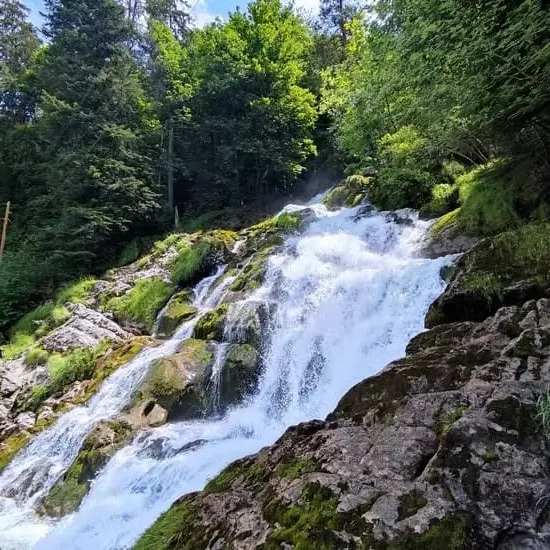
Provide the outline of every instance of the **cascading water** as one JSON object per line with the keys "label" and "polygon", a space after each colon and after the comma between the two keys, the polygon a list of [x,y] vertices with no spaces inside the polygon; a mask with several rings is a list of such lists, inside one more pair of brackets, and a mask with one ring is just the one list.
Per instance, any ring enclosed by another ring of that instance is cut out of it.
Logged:
{"label": "cascading water", "polygon": [[[23,498],[23,504],[12,503],[0,510],[0,548],[79,549],[108,550],[130,548],[137,538],[177,497],[200,488],[229,462],[271,444],[292,424],[328,414],[351,386],[378,371],[390,361],[402,355],[410,338],[423,329],[423,318],[428,306],[445,287],[438,272],[451,258],[423,259],[415,255],[429,225],[406,212],[402,221],[374,211],[362,217],[360,207],[330,212],[320,205],[312,206],[313,220],[301,235],[289,237],[281,251],[270,258],[265,284],[246,300],[276,303],[264,349],[264,371],[256,394],[221,418],[174,423],[140,433],[131,444],[117,453],[100,473],[78,511],[54,525],[38,519],[29,511],[37,496]],[[11,486],[36,463],[47,461],[55,465],[55,474],[41,474],[41,483],[50,485],[75,455],[84,435],[96,419],[80,423],[70,417],[92,413],[71,411],[23,452],[0,478],[0,491]],[[121,408],[135,386],[133,376],[141,378],[145,369],[131,363],[112,376],[87,408],[95,410],[118,375],[122,395],[104,410],[112,415]],[[223,297],[218,285],[203,303]],[[174,349],[167,342],[160,353],[166,355]],[[19,513],[19,522],[13,523],[14,513]],[[158,348],[146,352],[159,356]],[[62,444],[71,450],[57,450]]]}

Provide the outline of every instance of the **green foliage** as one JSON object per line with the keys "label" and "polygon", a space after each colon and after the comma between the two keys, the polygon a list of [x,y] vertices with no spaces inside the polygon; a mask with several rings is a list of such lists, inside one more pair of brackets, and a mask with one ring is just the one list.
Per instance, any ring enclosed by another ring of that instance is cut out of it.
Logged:
{"label": "green foliage", "polygon": [[272,549],[279,548],[282,543],[292,544],[298,550],[334,550],[339,547],[338,540],[333,533],[342,527],[342,521],[337,511],[338,499],[329,489],[318,484],[308,484],[304,490],[301,498],[303,505],[289,507],[283,506],[277,507],[277,503],[271,503],[267,512],[273,521],[281,526],[269,534],[266,543],[266,549]]}
{"label": "green foliage", "polygon": [[83,304],[87,302],[90,296],[91,291],[97,282],[97,279],[90,277],[86,277],[63,287],[57,294],[55,299],[57,304],[64,304],[68,302],[73,303],[81,303]]}
{"label": "green foliage", "polygon": [[76,381],[90,379],[94,372],[95,362],[98,357],[98,351],[86,349],[74,349],[64,355],[60,354],[55,354],[49,357],[47,364],[50,375],[50,387],[53,393],[59,391],[68,385]]}
{"label": "green foliage", "polygon": [[464,230],[472,234],[485,235],[493,234],[519,226],[520,220],[515,205],[518,194],[513,182],[509,182],[509,166],[501,162],[493,162],[470,171],[457,179],[461,206],[460,223]]}
{"label": "green foliage", "polygon": [[550,389],[540,395],[537,401],[537,413],[536,417],[545,435],[550,435]]}
{"label": "green foliage", "polygon": [[105,309],[112,311],[120,319],[126,322],[134,322],[148,328],[152,326],[158,313],[167,302],[174,291],[173,285],[165,282],[159,277],[152,277],[138,280],[135,285],[128,293],[123,296],[110,299],[105,305]]}
{"label": "green foliage", "polygon": [[176,285],[181,286],[189,285],[208,274],[213,264],[209,261],[213,250],[212,244],[206,241],[202,241],[195,245],[183,248],[179,253],[178,257],[172,268],[172,280]]}
{"label": "green foliage", "polygon": [[292,479],[296,479],[305,474],[317,471],[317,468],[315,462],[309,459],[304,459],[298,458],[293,460],[282,462],[277,467],[277,472],[283,477]]}
{"label": "green foliage", "polygon": [[43,365],[47,363],[49,357],[49,353],[45,350],[39,347],[35,347],[30,349],[27,353],[25,357],[25,364],[29,366],[36,366]]}
{"label": "green foliage", "polygon": [[436,184],[431,191],[432,198],[428,203],[423,205],[420,211],[421,214],[427,216],[441,216],[456,209],[458,201],[458,189],[456,186],[449,184]]}

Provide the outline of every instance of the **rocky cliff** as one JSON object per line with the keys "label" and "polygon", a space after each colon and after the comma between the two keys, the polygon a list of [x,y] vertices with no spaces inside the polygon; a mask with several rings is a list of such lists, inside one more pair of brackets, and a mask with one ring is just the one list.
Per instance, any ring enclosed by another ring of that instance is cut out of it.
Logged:
{"label": "rocky cliff", "polygon": [[293,549],[297,550],[368,549],[550,549],[550,456],[544,411],[550,377],[549,227],[529,226],[525,229],[480,242],[459,260],[446,292],[432,305],[426,320],[430,329],[410,341],[406,356],[351,389],[325,421],[312,421],[289,429],[274,446],[232,464],[198,493],[179,499],[136,544],[136,550],[187,549]]}

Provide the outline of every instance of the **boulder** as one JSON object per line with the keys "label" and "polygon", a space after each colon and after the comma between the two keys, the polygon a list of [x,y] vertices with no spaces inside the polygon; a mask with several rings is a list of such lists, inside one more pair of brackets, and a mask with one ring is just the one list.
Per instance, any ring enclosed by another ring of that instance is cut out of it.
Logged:
{"label": "boulder", "polygon": [[156,329],[157,334],[167,336],[171,336],[183,322],[192,318],[197,314],[197,309],[189,303],[189,293],[184,291],[174,295],[164,310],[161,312]]}
{"label": "boulder", "polygon": [[253,300],[245,300],[230,304],[227,314],[223,337],[224,341],[241,344],[249,344],[260,350],[265,338],[266,334],[269,328],[269,324],[274,312],[275,304],[269,302]]}
{"label": "boulder", "polygon": [[[183,496],[144,536],[135,549],[148,548],[167,525],[176,525],[172,536],[192,537],[189,543],[196,550],[211,548],[212,539],[219,548],[303,548],[482,549],[550,548],[550,526],[548,506],[550,449],[548,424],[541,415],[541,395],[550,403],[550,298],[521,300],[530,293],[515,293],[516,303],[498,308],[483,319],[448,322],[415,337],[408,346],[408,355],[388,365],[382,372],[361,382],[349,391],[325,421],[315,420],[290,428],[275,444],[232,464],[208,484],[203,492]],[[464,301],[472,299],[472,293],[463,294]]]}
{"label": "boulder", "polygon": [[207,386],[213,362],[213,354],[208,343],[202,340],[191,339],[185,341],[174,355],[158,360],[153,366],[145,381],[138,390],[136,395],[137,401],[151,400],[167,411],[167,419],[172,420],[180,420],[201,417],[208,408],[209,400]]}
{"label": "boulder", "polygon": [[248,344],[232,344],[228,348],[224,363],[220,375],[220,404],[222,407],[234,405],[242,402],[243,398],[252,393],[256,387],[261,370],[260,355],[254,347]]}
{"label": "boulder", "polygon": [[75,348],[95,348],[103,341],[120,342],[133,336],[124,330],[117,324],[106,316],[81,304],[70,304],[68,307],[72,314],[68,321],[43,338],[40,343],[43,348],[49,351],[63,352]]}

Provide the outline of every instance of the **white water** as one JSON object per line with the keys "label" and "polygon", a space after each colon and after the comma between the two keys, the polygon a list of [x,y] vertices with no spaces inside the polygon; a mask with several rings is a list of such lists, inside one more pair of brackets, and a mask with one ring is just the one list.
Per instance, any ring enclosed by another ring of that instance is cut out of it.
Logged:
{"label": "white water", "polygon": [[[143,432],[127,447],[118,452],[96,479],[78,511],[54,526],[38,519],[29,511],[36,497],[30,497],[18,506],[10,499],[0,512],[0,548],[79,549],[107,550],[129,548],[146,528],[180,495],[199,489],[228,463],[275,441],[287,427],[298,422],[327,415],[352,385],[377,372],[390,361],[402,355],[410,338],[423,329],[423,318],[428,306],[445,287],[438,273],[451,259],[419,259],[415,255],[428,224],[416,220],[410,225],[399,225],[378,213],[355,220],[360,208],[329,212],[319,204],[313,208],[316,218],[302,235],[289,238],[283,251],[271,257],[265,284],[249,299],[278,303],[264,357],[265,369],[257,395],[219,419],[176,423]],[[71,411],[28,448],[0,478],[0,489],[13,486],[14,480],[33,464],[47,461],[56,464],[56,475],[41,476],[50,484],[70,462],[86,432],[96,420],[86,420],[86,429],[72,417],[89,413]],[[128,390],[143,374],[133,362],[113,375],[105,386],[113,385],[116,375],[125,380],[107,409],[111,416],[124,405]],[[219,300],[225,290],[213,289],[218,295],[215,300],[204,291],[203,304]],[[88,408],[96,409],[107,389],[102,388]],[[53,437],[57,433],[57,444],[47,444]],[[177,451],[196,440],[196,445]],[[63,451],[57,449],[56,445],[71,448]],[[159,357],[158,349],[147,351]]]}

